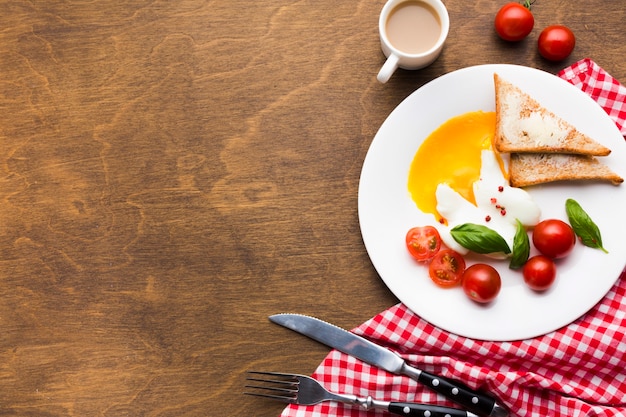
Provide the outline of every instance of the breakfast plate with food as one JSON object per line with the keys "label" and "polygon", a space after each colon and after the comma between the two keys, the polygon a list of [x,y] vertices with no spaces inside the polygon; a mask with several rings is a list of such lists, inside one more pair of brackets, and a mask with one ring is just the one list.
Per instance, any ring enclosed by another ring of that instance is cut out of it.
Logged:
{"label": "breakfast plate with food", "polygon": [[358,199],[359,220],[365,247],[380,277],[401,302],[426,321],[455,334],[481,340],[508,341],[529,338],[549,333],[578,319],[597,304],[612,287],[626,266],[626,214],[626,185],[621,184],[626,173],[626,142],[613,122],[595,101],[567,82],[547,72],[517,65],[482,65],[451,72],[427,83],[405,99],[387,118],[372,141],[362,168]]}

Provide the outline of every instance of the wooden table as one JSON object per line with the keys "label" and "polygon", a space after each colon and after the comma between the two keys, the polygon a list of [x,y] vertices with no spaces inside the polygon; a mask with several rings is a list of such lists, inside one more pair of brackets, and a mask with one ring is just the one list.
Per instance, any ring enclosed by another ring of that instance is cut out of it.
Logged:
{"label": "wooden table", "polygon": [[[14,416],[278,416],[284,405],[242,396],[245,369],[293,371],[310,375],[329,349],[268,322],[267,315],[285,311],[313,314],[350,329],[397,302],[373,269],[361,239],[356,208],[360,168],[373,136],[388,114],[410,93],[436,76],[467,66],[490,63],[515,63],[554,72],[582,58],[590,57],[618,79],[626,82],[626,7],[601,0],[535,2],[536,28],[527,40],[514,45],[497,39],[492,18],[502,2],[448,0],[452,31],[441,59],[424,71],[398,71],[385,86],[374,78],[384,59],[378,45],[377,18],[384,1],[144,1],[4,1],[0,7],[0,142],[0,415]],[[577,35],[576,50],[564,63],[549,63],[538,56],[535,43],[542,28],[553,23],[566,23]]]}

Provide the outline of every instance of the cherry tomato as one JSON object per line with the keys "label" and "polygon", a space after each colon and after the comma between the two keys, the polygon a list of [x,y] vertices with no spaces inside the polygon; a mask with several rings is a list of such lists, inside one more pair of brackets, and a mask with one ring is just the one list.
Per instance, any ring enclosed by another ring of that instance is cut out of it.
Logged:
{"label": "cherry tomato", "polygon": [[457,286],[461,281],[461,279],[465,270],[465,260],[460,254],[453,250],[449,249],[444,249],[437,253],[432,260],[429,266],[429,275],[435,284],[441,287],[446,288]]}
{"label": "cherry tomato", "polygon": [[494,300],[500,292],[501,286],[501,278],[496,269],[489,265],[485,264],[474,264],[467,268],[464,273],[462,279],[462,286],[465,293],[470,299],[480,303],[488,303]]}
{"label": "cherry tomato", "polygon": [[421,226],[412,228],[407,232],[406,239],[407,248],[412,257],[418,261],[426,261],[432,259],[440,249],[442,241],[436,228],[432,226]]}
{"label": "cherry tomato", "polygon": [[550,258],[562,258],[566,256],[573,250],[576,240],[575,234],[572,228],[566,223],[557,219],[549,219],[541,222],[535,226],[532,236],[532,240],[535,247],[544,255]]}
{"label": "cherry tomato", "polygon": [[545,28],[541,33],[538,39],[538,43],[539,53],[546,59],[552,61],[562,61],[570,55],[575,46],[575,36],[569,28],[561,25],[553,25]]}
{"label": "cherry tomato", "polygon": [[522,270],[525,283],[532,289],[538,291],[543,291],[549,288],[553,283],[556,277],[556,266],[553,260],[543,255],[537,255],[532,257],[527,261]]}
{"label": "cherry tomato", "polygon": [[532,31],[534,24],[534,17],[529,8],[519,3],[512,2],[506,4],[500,8],[495,17],[495,27],[496,31],[501,38],[507,41],[519,41],[525,38]]}

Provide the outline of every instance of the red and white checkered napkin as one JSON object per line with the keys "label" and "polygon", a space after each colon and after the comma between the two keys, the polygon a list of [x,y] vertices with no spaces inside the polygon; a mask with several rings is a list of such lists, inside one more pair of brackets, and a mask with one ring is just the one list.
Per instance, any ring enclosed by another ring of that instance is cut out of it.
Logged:
{"label": "red and white checkered napkin", "polygon": [[622,85],[592,60],[587,58],[579,61],[572,65],[560,71],[557,75],[566,80],[577,87],[597,101],[598,103],[614,121],[624,137],[626,134],[626,87]]}
{"label": "red and white checkered napkin", "polygon": [[[479,341],[448,333],[428,323],[410,311],[402,303],[392,307],[369,320],[352,331],[397,352],[410,363],[428,372],[458,380],[473,388],[489,391],[517,417],[557,417],[626,416],[626,273],[623,274],[603,300],[584,316],[560,330],[532,339],[510,342]],[[406,377],[389,374],[333,349],[312,375],[329,389],[384,400],[412,401],[452,406],[456,405]],[[601,104],[625,135],[626,115],[626,89],[590,60],[583,60],[561,71],[559,75],[588,93]],[[386,415],[380,411],[367,411],[354,407],[333,403],[324,403],[314,406],[288,406],[280,417],[371,417]]]}

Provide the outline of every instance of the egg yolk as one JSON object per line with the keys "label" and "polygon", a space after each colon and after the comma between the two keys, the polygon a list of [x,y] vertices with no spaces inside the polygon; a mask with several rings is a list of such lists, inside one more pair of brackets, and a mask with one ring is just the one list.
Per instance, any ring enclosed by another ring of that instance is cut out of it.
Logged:
{"label": "egg yolk", "polygon": [[475,204],[475,199],[473,193],[473,183],[479,179],[481,164],[481,150],[491,150],[495,131],[495,112],[474,111],[451,118],[434,131],[425,139],[415,155],[410,168],[408,183],[408,187],[413,200],[422,212],[434,214],[438,221],[442,220],[436,209],[437,204],[435,193],[438,185],[443,183],[447,184],[467,200]]}

